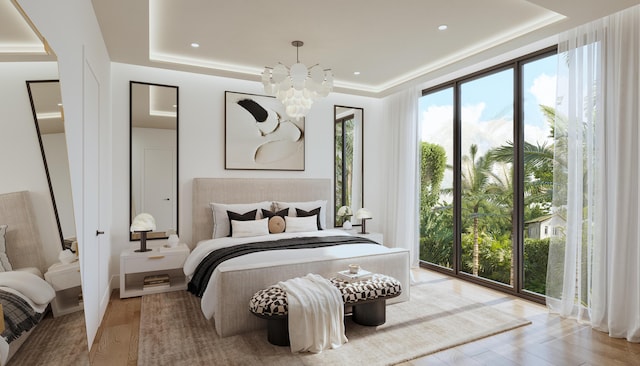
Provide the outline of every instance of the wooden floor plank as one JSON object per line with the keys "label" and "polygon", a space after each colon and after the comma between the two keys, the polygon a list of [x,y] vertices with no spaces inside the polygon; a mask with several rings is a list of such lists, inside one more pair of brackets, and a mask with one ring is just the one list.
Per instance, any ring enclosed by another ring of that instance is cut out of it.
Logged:
{"label": "wooden floor plank", "polygon": [[121,325],[106,327],[104,331],[92,362],[92,366],[101,366],[126,365],[129,357],[129,346],[133,332],[131,323]]}
{"label": "wooden floor plank", "polygon": [[[403,363],[402,366],[479,365],[511,366],[516,365],[549,366],[587,366],[591,365],[634,366],[640,365],[640,344],[630,343],[623,339],[611,338],[605,333],[592,330],[589,326],[548,313],[546,307],[438,273],[422,269],[417,269],[413,271],[415,280],[455,292],[463,296],[477,301],[481,301],[499,310],[532,321],[530,325],[522,327]],[[137,359],[141,304],[141,297],[120,300],[116,289],[111,297],[103,323],[98,331],[90,356],[92,365],[104,365],[115,366],[122,365],[133,366],[137,364]],[[196,359],[193,364],[198,364]]]}
{"label": "wooden floor plank", "polygon": [[473,359],[483,365],[504,366],[518,366],[518,363],[503,356],[490,350],[489,350],[472,357]]}

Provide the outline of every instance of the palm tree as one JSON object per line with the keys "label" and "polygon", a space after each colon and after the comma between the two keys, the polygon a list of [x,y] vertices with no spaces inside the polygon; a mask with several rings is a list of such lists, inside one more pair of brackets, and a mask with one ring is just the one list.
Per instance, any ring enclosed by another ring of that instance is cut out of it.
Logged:
{"label": "palm tree", "polygon": [[[523,147],[525,172],[528,172],[524,178],[525,184],[525,204],[540,202],[551,203],[553,187],[553,172],[554,152],[553,145],[550,146],[545,143],[535,145],[525,141]],[[501,146],[491,151],[491,160],[506,163],[512,163],[514,158],[514,152],[513,143],[509,141],[506,145]]]}
{"label": "palm tree", "polygon": [[462,178],[461,182],[462,194],[462,203],[471,212],[470,216],[473,222],[472,226],[473,234],[473,249],[472,272],[474,276],[478,276],[479,262],[479,242],[478,238],[479,230],[479,217],[493,197],[491,192],[492,188],[491,174],[492,162],[487,156],[477,156],[478,148],[476,144],[472,144],[469,151],[469,155],[462,158]]}
{"label": "palm tree", "polygon": [[[552,199],[553,181],[553,174],[554,166],[560,168],[566,167],[566,163],[563,155],[557,152],[566,150],[562,142],[558,145],[558,140],[554,140],[555,144],[539,143],[533,144],[525,141],[523,147],[523,158],[526,172],[533,175],[525,177],[525,187],[526,191],[525,202],[529,196],[529,202],[546,202],[551,203]],[[561,115],[557,114],[555,108],[543,105],[539,105],[541,111],[550,127],[549,138],[554,139],[557,134],[562,135],[567,134],[564,127],[566,124],[566,118]],[[513,143],[509,141],[507,144],[495,149],[492,153],[492,158],[498,161],[507,162],[512,162],[514,154]]]}

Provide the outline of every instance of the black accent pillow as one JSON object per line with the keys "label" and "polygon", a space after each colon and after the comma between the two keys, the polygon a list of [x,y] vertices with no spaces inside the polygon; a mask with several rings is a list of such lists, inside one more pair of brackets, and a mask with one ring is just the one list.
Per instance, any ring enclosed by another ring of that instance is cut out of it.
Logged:
{"label": "black accent pillow", "polygon": [[231,237],[232,235],[232,228],[233,226],[231,221],[235,220],[236,221],[247,221],[256,220],[257,210],[258,209],[254,209],[254,210],[247,212],[243,214],[240,214],[230,211],[227,210],[227,214],[229,219],[230,229],[230,234],[227,236]]}
{"label": "black accent pillow", "polygon": [[283,218],[287,216],[288,214],[289,208],[285,208],[285,209],[275,212],[268,210],[264,209],[260,209],[262,210],[263,217],[267,218],[271,218],[275,216],[279,216]]}
{"label": "black accent pillow", "polygon": [[318,230],[323,230],[321,226],[320,215],[321,206],[317,208],[309,211],[307,211],[297,208],[296,207],[296,212],[298,217],[307,217],[311,216],[316,215],[317,221],[317,226]]}

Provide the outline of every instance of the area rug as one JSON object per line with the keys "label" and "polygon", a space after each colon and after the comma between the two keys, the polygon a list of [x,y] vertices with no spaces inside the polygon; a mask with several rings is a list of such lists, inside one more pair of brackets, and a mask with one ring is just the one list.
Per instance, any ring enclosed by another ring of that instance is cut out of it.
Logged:
{"label": "area rug", "polygon": [[8,363],[8,366],[31,366],[35,365],[62,366],[76,365],[81,366],[89,365],[89,360],[84,313],[81,311],[54,318],[50,314],[43,319]]}
{"label": "area rug", "polygon": [[216,334],[213,324],[204,318],[199,307],[199,299],[185,291],[146,295],[142,299],[138,365],[182,365],[205,364],[228,365],[348,365],[390,365],[405,361],[526,325],[531,322],[504,313],[483,303],[474,301],[427,284],[411,286],[411,301],[387,306],[386,324],[376,327],[367,327],[355,324],[349,318],[346,322],[346,335],[349,341],[338,349],[326,350],[318,354],[292,354],[290,348],[271,345],[267,340],[266,329],[229,337],[221,338]]}

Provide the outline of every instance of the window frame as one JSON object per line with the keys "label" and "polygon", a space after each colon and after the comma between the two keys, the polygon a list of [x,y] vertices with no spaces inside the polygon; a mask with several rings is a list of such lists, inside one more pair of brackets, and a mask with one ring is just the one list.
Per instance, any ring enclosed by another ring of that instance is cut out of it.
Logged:
{"label": "window frame", "polygon": [[[524,65],[553,55],[558,53],[558,46],[554,45],[525,55],[422,90],[421,97],[450,88],[453,88],[453,150],[453,254],[452,269],[421,260],[419,260],[419,266],[442,273],[512,295],[543,304],[546,296],[529,291],[524,288],[524,232],[525,228],[524,219],[524,179],[525,175],[524,166],[524,110],[523,71]],[[514,171],[513,212],[517,217],[513,217],[512,224],[512,250],[514,261],[514,282],[513,286],[501,283],[460,271],[462,267],[462,242],[461,238],[462,228],[462,213],[461,162],[462,158],[461,143],[462,130],[461,111],[461,86],[465,83],[508,69],[513,69],[514,126]]]}

